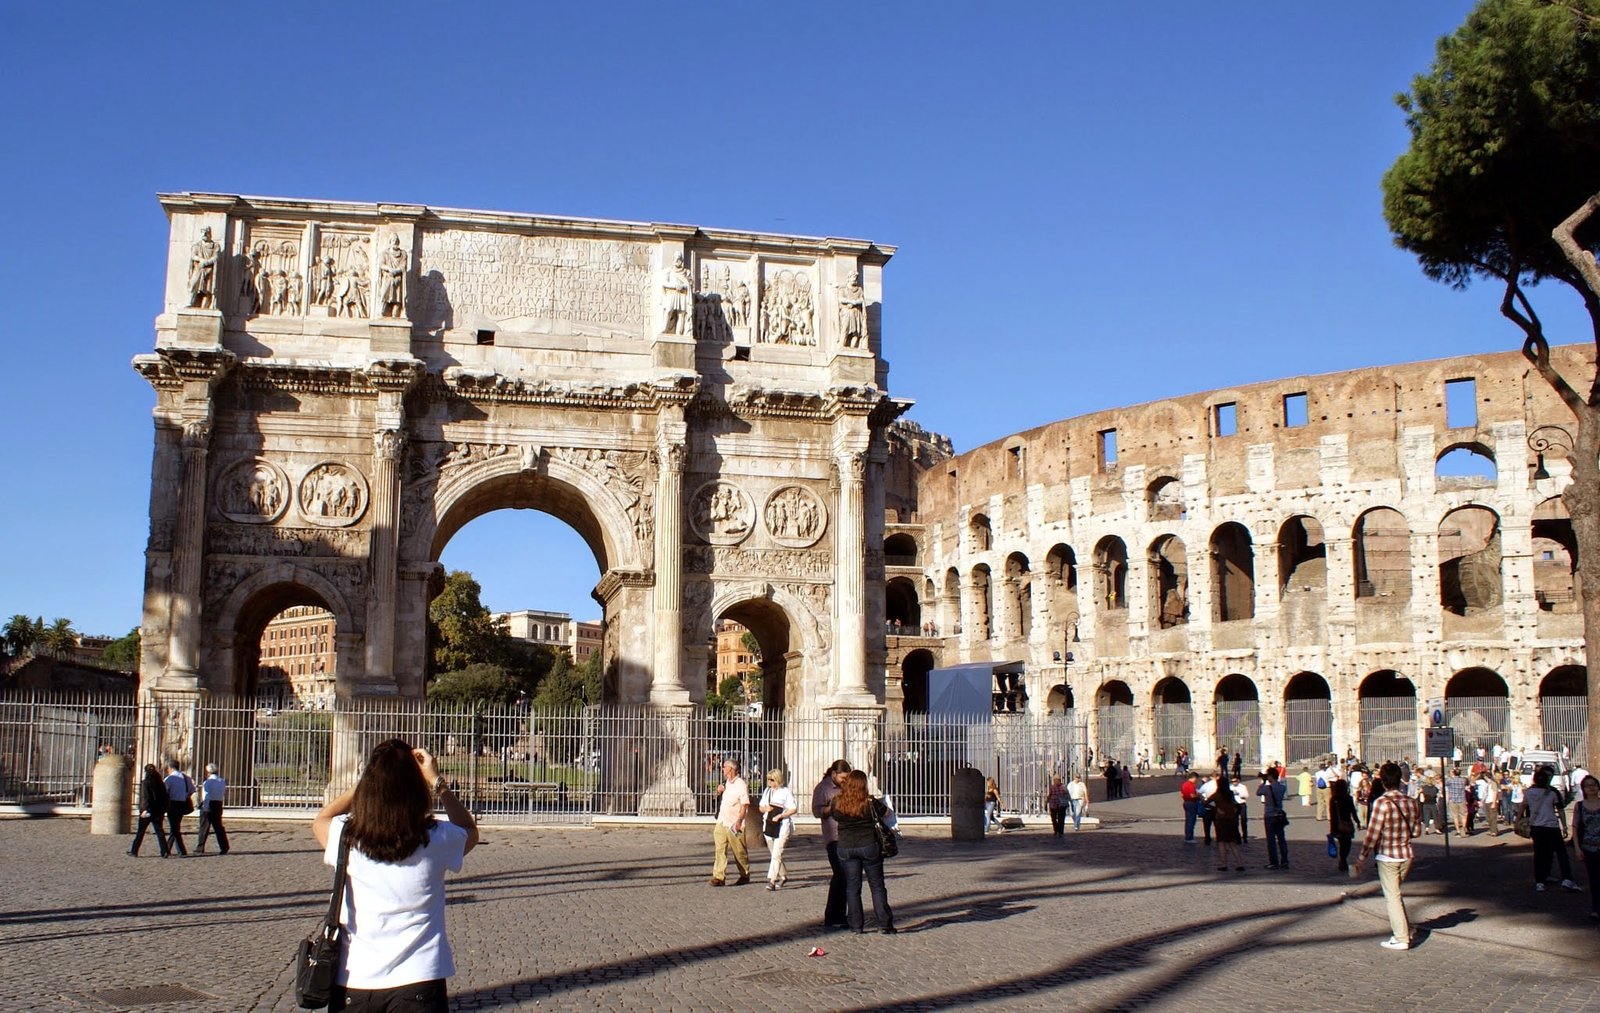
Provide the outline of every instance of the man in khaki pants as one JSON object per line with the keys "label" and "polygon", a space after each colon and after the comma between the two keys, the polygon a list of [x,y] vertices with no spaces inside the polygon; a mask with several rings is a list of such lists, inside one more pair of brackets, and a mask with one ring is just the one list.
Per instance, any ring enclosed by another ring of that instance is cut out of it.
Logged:
{"label": "man in khaki pants", "polygon": [[1368,858],[1375,854],[1379,880],[1391,925],[1391,937],[1380,944],[1386,949],[1405,950],[1410,948],[1411,932],[1404,906],[1401,887],[1414,859],[1411,840],[1420,834],[1421,818],[1420,803],[1399,791],[1400,771],[1396,763],[1386,762],[1378,773],[1386,791],[1373,804],[1360,857],[1351,866],[1350,877],[1359,878]]}
{"label": "man in khaki pants", "polygon": [[714,830],[715,857],[710,886],[719,887],[724,886],[729,850],[740,874],[735,885],[742,885],[750,882],[748,851],[743,834],[745,820],[750,804],[750,794],[745,780],[740,776],[737,762],[728,758],[723,764],[724,783],[716,788],[720,799],[719,810]]}

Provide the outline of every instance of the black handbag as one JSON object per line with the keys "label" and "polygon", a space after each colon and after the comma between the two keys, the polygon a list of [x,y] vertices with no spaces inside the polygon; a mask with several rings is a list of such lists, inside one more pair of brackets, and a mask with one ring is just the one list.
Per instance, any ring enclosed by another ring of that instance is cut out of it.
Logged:
{"label": "black handbag", "polygon": [[897,856],[899,849],[898,834],[882,822],[878,802],[868,802],[874,831],[880,850],[881,858],[892,858]]}
{"label": "black handbag", "polygon": [[329,1005],[341,957],[343,931],[340,921],[340,908],[347,880],[347,867],[350,845],[349,828],[347,823],[341,833],[339,852],[328,910],[322,923],[315,932],[299,941],[296,954],[295,989],[297,1003],[301,1009],[323,1009]]}

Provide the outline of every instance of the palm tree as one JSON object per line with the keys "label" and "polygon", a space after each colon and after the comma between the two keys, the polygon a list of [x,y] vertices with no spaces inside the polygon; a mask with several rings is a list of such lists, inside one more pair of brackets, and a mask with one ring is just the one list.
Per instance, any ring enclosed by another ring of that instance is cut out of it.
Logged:
{"label": "palm tree", "polygon": [[39,642],[46,652],[59,659],[69,659],[79,645],[79,635],[68,618],[58,618],[40,634]]}
{"label": "palm tree", "polygon": [[43,626],[42,619],[37,622],[22,614],[16,614],[8,619],[0,633],[0,639],[3,639],[6,651],[14,657],[20,657],[37,646]]}

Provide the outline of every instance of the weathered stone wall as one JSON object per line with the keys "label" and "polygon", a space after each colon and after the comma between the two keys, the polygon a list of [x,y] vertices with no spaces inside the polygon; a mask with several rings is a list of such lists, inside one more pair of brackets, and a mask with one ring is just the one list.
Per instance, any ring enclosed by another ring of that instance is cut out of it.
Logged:
{"label": "weathered stone wall", "polygon": [[[1360,684],[1372,673],[1390,669],[1414,683],[1418,702],[1446,696],[1450,678],[1468,668],[1488,668],[1505,680],[1510,698],[1510,746],[1540,741],[1539,682],[1557,666],[1583,663],[1580,619],[1573,598],[1571,530],[1558,498],[1568,471],[1559,448],[1541,456],[1529,445],[1539,427],[1570,425],[1568,412],[1519,355],[1509,352],[1281,380],[1099,412],[1022,432],[920,470],[913,512],[897,512],[917,541],[921,612],[939,617],[938,661],[1025,660],[1031,709],[1060,708],[1067,699],[1089,715],[1113,680],[1130,686],[1136,714],[1134,748],[1155,750],[1151,693],[1164,678],[1182,679],[1193,698],[1196,755],[1213,752],[1216,686],[1231,673],[1249,677],[1260,700],[1262,756],[1284,759],[1284,688],[1297,672],[1317,673],[1331,692],[1334,747],[1357,743]],[[1438,459],[1457,447],[1472,447],[1493,458],[1492,477],[1435,474]],[[1470,425],[1447,425],[1446,381],[1475,380],[1475,416]],[[1585,345],[1556,349],[1555,362],[1567,375],[1588,375],[1593,352]],[[890,639],[890,662],[924,645]],[[1017,603],[1030,610],[1025,637]]]}

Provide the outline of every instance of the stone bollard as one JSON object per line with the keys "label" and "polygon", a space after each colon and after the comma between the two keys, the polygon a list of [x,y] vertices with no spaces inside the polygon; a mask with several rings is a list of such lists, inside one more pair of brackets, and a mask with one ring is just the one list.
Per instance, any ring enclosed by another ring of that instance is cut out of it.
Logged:
{"label": "stone bollard", "polygon": [[965,768],[953,772],[951,784],[951,832],[953,841],[980,841],[984,839],[984,805],[985,783],[983,774],[974,768]]}
{"label": "stone bollard", "polygon": [[98,759],[93,769],[92,800],[90,831],[91,835],[125,835],[131,832],[132,767],[123,757],[107,753]]}

